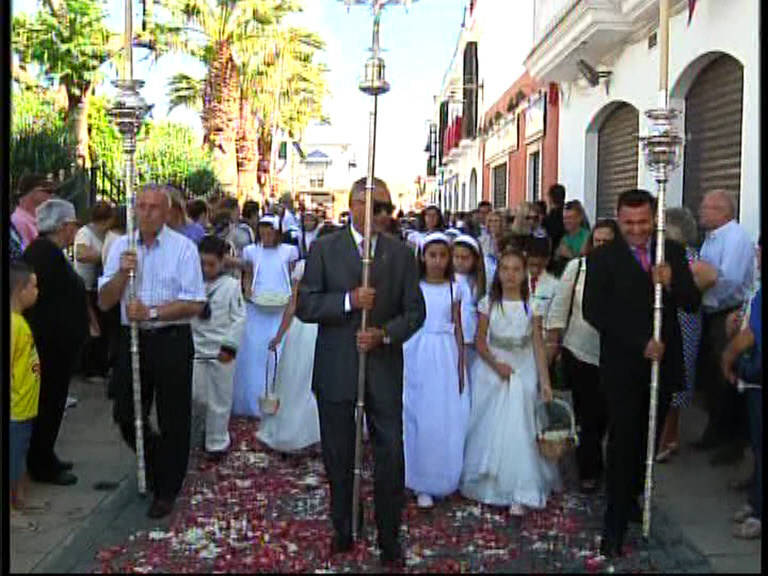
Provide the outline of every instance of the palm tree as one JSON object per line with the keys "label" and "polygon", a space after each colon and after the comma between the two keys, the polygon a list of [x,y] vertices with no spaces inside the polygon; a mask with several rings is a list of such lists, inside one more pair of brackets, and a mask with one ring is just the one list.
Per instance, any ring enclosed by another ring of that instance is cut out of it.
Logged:
{"label": "palm tree", "polygon": [[[325,88],[322,67],[312,63],[314,53],[323,48],[323,42],[314,34],[293,28],[283,32],[278,24],[285,14],[299,10],[301,6],[291,0],[155,0],[167,9],[176,27],[165,26],[165,38],[176,36],[175,46],[199,58],[207,67],[206,77],[202,81],[181,72],[172,78],[169,87],[170,107],[186,105],[201,112],[205,144],[213,150],[221,180],[231,192],[236,188],[238,197],[244,199],[255,189],[259,154],[270,148],[273,124],[287,125],[283,120],[287,118],[297,127],[319,113]],[[277,120],[273,118],[274,94],[290,102]],[[275,53],[282,55],[283,75],[278,85],[278,62]],[[315,95],[309,106],[305,94]],[[294,110],[303,104],[302,112]]]}
{"label": "palm tree", "polygon": [[101,78],[100,67],[119,52],[121,37],[107,29],[104,23],[104,3],[100,0],[46,0],[32,19],[22,13],[13,19],[12,44],[13,50],[19,57],[16,78],[24,83],[29,83],[29,75],[25,76],[28,64],[35,62],[41,67],[42,74],[48,82],[53,81],[65,91],[67,99],[67,119],[70,135],[70,141],[74,146],[73,154],[80,167],[89,165],[88,142],[88,99],[94,86]]}

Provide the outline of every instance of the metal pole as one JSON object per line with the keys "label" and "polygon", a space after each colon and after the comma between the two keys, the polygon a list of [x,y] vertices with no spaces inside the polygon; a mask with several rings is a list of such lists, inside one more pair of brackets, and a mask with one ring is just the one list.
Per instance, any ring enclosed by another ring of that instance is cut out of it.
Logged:
{"label": "metal pole", "polygon": [[[642,525],[642,536],[647,540],[650,534],[653,473],[657,419],[657,408],[660,371],[660,361],[654,360],[651,365],[651,375],[649,413]],[[660,52],[659,75],[659,105],[662,110],[668,111],[669,14],[669,0],[659,0],[659,46]],[[657,197],[656,220],[656,249],[655,262],[658,267],[664,262],[666,188],[668,179],[668,171],[672,164],[662,162],[656,167]],[[663,285],[656,282],[654,291],[653,339],[661,342],[663,301]]]}
{"label": "metal pole", "polygon": [[[111,112],[123,137],[124,167],[124,175],[126,199],[126,225],[129,242],[129,250],[135,253],[137,244],[134,229],[135,195],[134,191],[136,138],[142,119],[149,109],[138,92],[143,82],[133,79],[132,52],[133,25],[132,18],[132,4],[130,0],[125,0],[124,6],[125,10],[124,46],[125,60],[120,80],[113,82],[118,89],[118,95]],[[140,370],[140,360],[138,323],[133,320],[130,324],[130,346],[135,428],[138,490],[141,495],[146,494],[146,481]],[[136,282],[135,273],[131,272],[129,276],[128,294],[130,299],[136,298]]]}

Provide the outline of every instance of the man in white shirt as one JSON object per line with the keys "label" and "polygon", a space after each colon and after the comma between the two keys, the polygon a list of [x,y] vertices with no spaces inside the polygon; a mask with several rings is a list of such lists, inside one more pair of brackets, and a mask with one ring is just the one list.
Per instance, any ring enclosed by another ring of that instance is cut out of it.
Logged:
{"label": "man in white shirt", "polygon": [[[114,242],[99,284],[99,304],[104,311],[119,303],[121,309],[122,334],[120,351],[113,375],[115,395],[114,417],[126,442],[134,449],[136,443],[131,365],[129,322],[138,321],[146,468],[149,488],[154,491],[154,500],[148,512],[149,518],[160,518],[170,514],[186,474],[190,447],[191,421],[191,393],[194,350],[190,322],[203,311],[206,295],[197,248],[192,241],[169,228],[166,223],[171,207],[172,190],[169,186],[147,185],[139,192],[136,203],[137,223],[137,252],[130,251],[129,237],[123,236]],[[155,395],[160,434],[151,429],[148,418]],[[136,274],[136,298],[131,300],[128,289],[130,271]]]}
{"label": "man in white shirt", "polygon": [[703,314],[702,339],[699,354],[699,372],[700,384],[706,392],[709,420],[706,430],[695,446],[701,449],[709,450],[720,447],[711,460],[712,465],[725,465],[739,460],[743,454],[743,406],[735,389],[726,382],[719,367],[719,360],[727,343],[725,328],[726,319],[729,313],[740,308],[749,298],[754,276],[754,245],[745,231],[735,220],[736,208],[729,193],[723,190],[716,190],[706,194],[701,203],[699,213],[700,224],[707,234],[700,252],[701,260],[716,268],[718,273],[717,282],[703,294],[702,304]]}

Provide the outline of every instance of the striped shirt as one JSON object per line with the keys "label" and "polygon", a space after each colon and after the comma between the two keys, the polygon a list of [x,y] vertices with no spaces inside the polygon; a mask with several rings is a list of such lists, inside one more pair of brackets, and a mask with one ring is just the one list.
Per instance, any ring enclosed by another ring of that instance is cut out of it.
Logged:
{"label": "striped shirt", "polygon": [[[176,301],[206,302],[206,294],[199,257],[195,245],[191,240],[164,225],[152,246],[148,247],[138,237],[137,244],[138,263],[136,277],[136,297],[147,306],[152,307]],[[98,282],[99,291],[119,272],[121,254],[129,248],[128,236],[124,235],[116,239],[110,249],[103,273]],[[173,324],[189,324],[190,318],[169,322],[147,322],[145,328],[153,328]],[[121,321],[123,325],[128,325],[126,314],[126,303],[128,299],[128,287],[121,297]]]}

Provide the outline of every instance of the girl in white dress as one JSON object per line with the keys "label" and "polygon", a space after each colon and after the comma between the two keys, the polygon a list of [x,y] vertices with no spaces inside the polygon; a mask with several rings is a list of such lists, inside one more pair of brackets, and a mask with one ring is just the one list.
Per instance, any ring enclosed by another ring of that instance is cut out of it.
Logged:
{"label": "girl in white dress", "polygon": [[462,300],[461,305],[461,317],[466,366],[467,384],[470,389],[469,396],[471,401],[471,377],[472,367],[476,359],[475,341],[477,328],[477,305],[479,301],[486,293],[486,285],[484,260],[479,242],[469,235],[460,235],[452,242],[453,262],[457,284],[461,283],[465,285],[464,290],[471,296]]}
{"label": "girl in white dress", "polygon": [[290,268],[298,258],[298,249],[294,246],[280,243],[279,219],[271,215],[264,215],[259,222],[258,231],[259,243],[247,246],[243,251],[243,286],[247,304],[247,321],[240,349],[236,359],[232,413],[236,415],[260,417],[259,398],[265,391],[265,375],[268,362],[273,363],[268,346],[277,333],[280,326],[285,308],[291,300],[292,288],[290,278]]}
{"label": "girl in white dress", "polygon": [[426,306],[426,318],[422,328],[404,344],[404,429],[405,485],[417,494],[418,505],[423,508],[432,507],[434,496],[445,496],[454,492],[458,487],[463,465],[464,442],[469,411],[468,391],[464,390],[462,340],[459,306],[465,295],[459,285],[454,283],[449,239],[443,233],[431,233],[424,238],[420,259],[421,280],[420,285]]}
{"label": "girl in white dress", "polygon": [[466,443],[461,491],[464,496],[490,505],[509,506],[511,515],[524,515],[525,507],[540,508],[545,506],[549,493],[559,482],[556,468],[539,454],[537,444],[534,411],[538,397],[548,401],[552,396],[541,333],[534,324],[528,302],[528,282],[525,257],[520,251],[510,250],[503,253],[491,289],[491,294],[480,302],[476,346],[480,358],[473,370],[472,408]]}
{"label": "girl in white dress", "polygon": [[269,345],[270,350],[277,350],[284,338],[282,355],[278,365],[275,386],[280,405],[276,415],[263,415],[262,424],[257,434],[259,439],[273,449],[282,452],[293,452],[318,443],[320,439],[319,420],[316,399],[311,390],[316,338],[318,329],[316,324],[305,324],[294,316],[297,294],[297,288],[303,274],[305,261],[297,262],[293,275],[293,293],[290,305],[285,310],[281,326]]}

